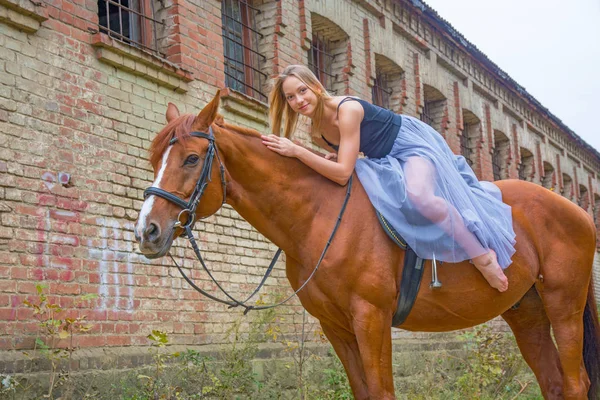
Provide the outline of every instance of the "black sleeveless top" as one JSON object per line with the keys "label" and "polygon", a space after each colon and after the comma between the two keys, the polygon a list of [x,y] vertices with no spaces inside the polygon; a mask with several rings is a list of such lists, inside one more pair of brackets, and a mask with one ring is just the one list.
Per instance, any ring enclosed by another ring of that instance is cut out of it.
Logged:
{"label": "black sleeveless top", "polygon": [[[390,153],[402,123],[402,119],[400,115],[388,110],[372,104],[362,99],[351,97],[346,97],[339,103],[338,108],[346,101],[358,101],[364,109],[364,117],[360,125],[360,145],[359,150],[366,156],[370,158],[381,158]],[[321,135],[322,138],[333,148],[337,151],[339,150],[339,145],[334,145]]]}

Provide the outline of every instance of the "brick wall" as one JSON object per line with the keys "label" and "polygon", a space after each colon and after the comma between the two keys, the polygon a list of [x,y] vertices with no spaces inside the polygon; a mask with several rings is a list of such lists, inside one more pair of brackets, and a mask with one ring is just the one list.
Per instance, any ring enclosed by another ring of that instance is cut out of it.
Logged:
{"label": "brick wall", "polygon": [[[97,2],[50,0],[40,7],[21,0],[0,1],[0,15],[14,15],[0,20],[0,349],[31,347],[36,325],[30,310],[22,305],[24,300],[35,296],[35,284],[44,281],[51,300],[63,306],[72,317],[86,315],[94,325],[90,333],[80,336],[76,344],[83,347],[142,345],[150,329],[165,329],[177,344],[220,343],[230,323],[240,315],[202,298],[181,280],[166,258],[150,262],[137,254],[132,231],[144,190],[152,181],[152,172],[146,159],[150,141],[163,125],[167,102],[176,103],[182,111],[196,113],[225,82],[220,1],[156,2],[157,19],[167,22],[157,30],[163,57],[158,57],[98,33]],[[306,62],[311,36],[311,15],[318,15],[321,23],[332,22],[350,38],[343,49],[344,60],[339,72],[346,93],[369,98],[377,54],[396,64],[404,74],[393,92],[403,113],[419,116],[424,100],[424,84],[443,94],[442,127],[452,150],[458,153],[464,109],[476,115],[483,125],[477,128],[479,171],[485,177],[491,176],[489,132],[497,130],[507,133],[514,160],[509,167],[509,175],[516,178],[520,147],[528,149],[537,159],[574,174],[579,184],[586,185],[592,199],[598,191],[599,160],[550,123],[543,113],[511,91],[493,83],[500,79],[459,44],[439,35],[441,29],[409,2],[371,1],[262,0],[255,3],[264,12],[256,23],[262,34],[260,50],[265,56],[263,71],[271,76],[289,63]],[[207,261],[228,290],[241,297],[257,284],[275,249],[230,208],[226,207],[196,227]],[[223,92],[222,111],[229,120],[267,132],[266,105],[230,90]],[[281,264],[267,283],[266,293],[290,291]],[[197,266],[189,249],[179,242],[172,252],[188,268]],[[77,303],[77,296],[92,293],[100,296],[90,303]],[[531,179],[540,184],[543,171],[536,167]],[[58,181],[62,173],[71,175],[68,185]],[[212,290],[200,273],[191,273]],[[308,144],[308,135],[303,131],[299,137]],[[282,311],[294,314],[297,306]]]}

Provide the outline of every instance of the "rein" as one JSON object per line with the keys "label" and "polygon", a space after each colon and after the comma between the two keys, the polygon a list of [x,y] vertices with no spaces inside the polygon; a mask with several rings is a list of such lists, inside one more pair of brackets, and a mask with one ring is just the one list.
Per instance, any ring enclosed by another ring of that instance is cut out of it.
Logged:
{"label": "rein", "polygon": [[[156,195],[177,205],[182,208],[174,227],[183,228],[195,253],[203,268],[218,288],[229,300],[216,297],[200,288],[186,275],[169,252],[169,255],[184,279],[199,293],[213,300],[228,305],[230,309],[238,306],[244,308],[244,315],[253,310],[263,310],[273,308],[286,303],[303,289],[313,277],[321,264],[338,228],[350,197],[353,177],[351,176],[348,182],[345,198],[335,225],[329,238],[313,271],[301,286],[292,294],[284,300],[274,304],[260,306],[246,305],[248,301],[258,293],[270,275],[282,251],[278,249],[261,281],[252,293],[243,301],[237,300],[226,291],[214,277],[204,262],[199,248],[192,232],[192,228],[196,220],[195,216],[196,210],[208,184],[211,180],[212,164],[216,155],[219,165],[223,195],[221,206],[226,203],[226,190],[225,169],[218,152],[212,127],[209,127],[209,133],[197,131],[189,133],[193,137],[207,139],[209,144],[201,173],[189,202],[165,190],[155,187],[149,187],[144,192],[144,199],[152,195]],[[178,140],[174,138],[168,143],[172,145]],[[185,217],[185,221],[181,220]]]}

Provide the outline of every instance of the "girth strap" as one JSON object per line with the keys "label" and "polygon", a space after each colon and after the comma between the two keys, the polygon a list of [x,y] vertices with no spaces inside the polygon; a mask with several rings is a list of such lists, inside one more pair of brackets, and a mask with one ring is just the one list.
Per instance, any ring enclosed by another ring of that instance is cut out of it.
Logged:
{"label": "girth strap", "polygon": [[392,326],[396,327],[402,324],[406,319],[411,311],[417,296],[419,290],[424,268],[424,260],[416,255],[416,253],[409,247],[406,251],[404,260],[404,264],[402,276],[400,284],[400,289],[398,299],[397,308],[392,321]]}
{"label": "girth strap", "polygon": [[414,251],[383,216],[379,211],[375,211],[383,229],[390,239],[405,251],[404,263],[400,285],[397,306],[392,322],[392,326],[396,327],[402,324],[406,319],[411,311],[417,296],[419,290],[424,268],[424,260],[416,255]]}

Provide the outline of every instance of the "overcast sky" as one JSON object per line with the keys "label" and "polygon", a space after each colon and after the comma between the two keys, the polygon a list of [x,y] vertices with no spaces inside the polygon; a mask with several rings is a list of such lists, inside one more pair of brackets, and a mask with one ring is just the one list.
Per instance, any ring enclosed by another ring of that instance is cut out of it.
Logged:
{"label": "overcast sky", "polygon": [[524,88],[553,114],[585,141],[600,151],[600,0],[508,0],[424,0],[429,6]]}

